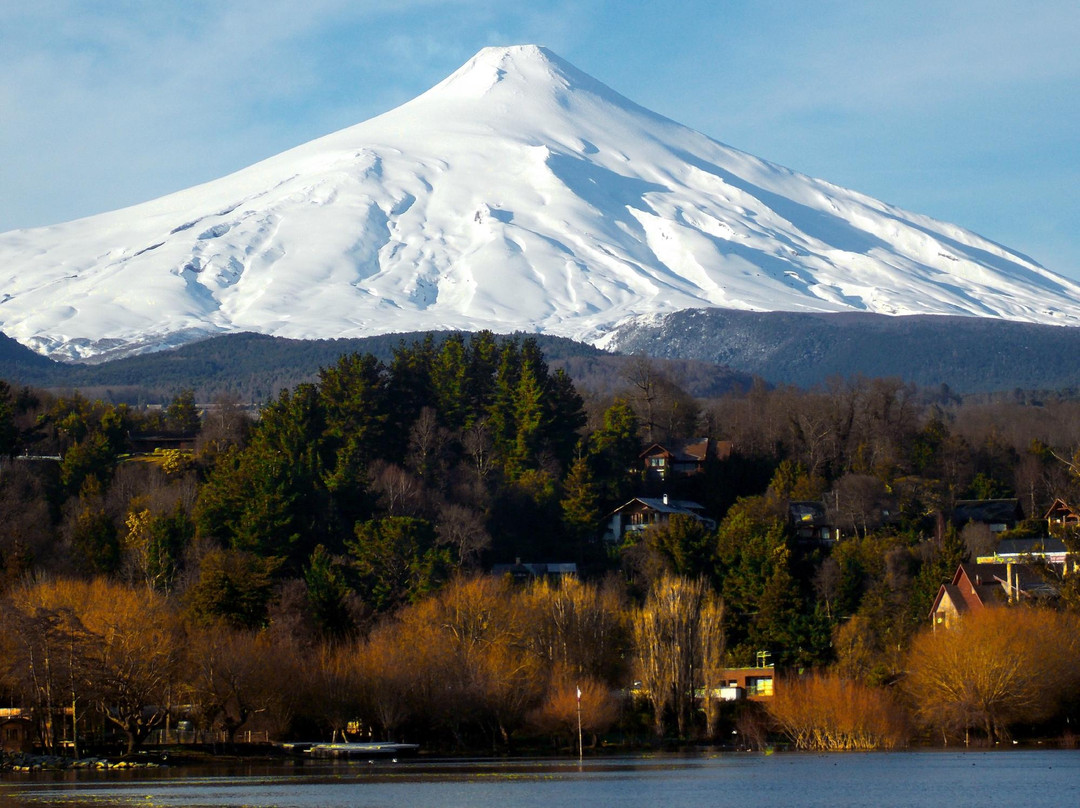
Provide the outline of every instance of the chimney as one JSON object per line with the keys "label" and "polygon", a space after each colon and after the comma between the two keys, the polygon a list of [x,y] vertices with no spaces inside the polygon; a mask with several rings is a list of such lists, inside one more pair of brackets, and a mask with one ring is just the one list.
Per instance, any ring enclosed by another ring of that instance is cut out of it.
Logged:
{"label": "chimney", "polygon": [[662,497],[662,501],[665,506],[669,504],[669,495],[665,492]]}

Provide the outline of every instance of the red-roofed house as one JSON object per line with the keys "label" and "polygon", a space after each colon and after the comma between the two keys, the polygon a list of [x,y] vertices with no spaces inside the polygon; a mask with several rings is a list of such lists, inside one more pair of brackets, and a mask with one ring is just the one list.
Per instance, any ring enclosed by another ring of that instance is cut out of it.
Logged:
{"label": "red-roofed house", "polygon": [[704,469],[706,461],[711,457],[722,460],[730,456],[732,449],[731,441],[724,441],[714,444],[707,438],[700,438],[684,444],[665,446],[656,442],[644,450],[639,456],[647,478],[655,480],[664,480],[701,473]]}
{"label": "red-roofed house", "polygon": [[949,584],[942,585],[931,609],[930,616],[934,628],[947,628],[961,616],[987,608],[1032,598],[1053,596],[1055,592],[1045,579],[1024,564],[1009,562],[1005,563],[961,563]]}

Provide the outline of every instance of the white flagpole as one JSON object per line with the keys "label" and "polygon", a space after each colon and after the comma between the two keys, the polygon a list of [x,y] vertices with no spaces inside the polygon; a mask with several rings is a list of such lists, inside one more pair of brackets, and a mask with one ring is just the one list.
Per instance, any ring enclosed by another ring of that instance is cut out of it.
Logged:
{"label": "white flagpole", "polygon": [[577,700],[577,713],[579,749],[579,764],[581,764],[583,757],[583,739],[582,730],[581,707],[581,701],[582,693],[579,685],[576,690]]}

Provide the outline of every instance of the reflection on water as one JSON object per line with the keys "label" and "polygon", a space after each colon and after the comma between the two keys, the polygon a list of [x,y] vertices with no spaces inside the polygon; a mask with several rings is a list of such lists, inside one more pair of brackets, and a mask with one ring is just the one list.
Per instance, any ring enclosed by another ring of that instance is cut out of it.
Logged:
{"label": "reflection on water", "polygon": [[654,756],[575,761],[411,761],[406,763],[289,764],[209,769],[176,767],[149,772],[68,772],[53,779],[7,776],[0,784],[0,808],[108,808],[112,806],[150,806],[157,808],[256,806],[263,808],[615,808],[762,808],[766,806],[804,806],[808,808],[893,807],[947,804],[953,807],[998,804],[1036,808],[1080,805],[1080,751],[1013,751],[825,755],[793,754],[762,755],[734,754],[697,758]]}

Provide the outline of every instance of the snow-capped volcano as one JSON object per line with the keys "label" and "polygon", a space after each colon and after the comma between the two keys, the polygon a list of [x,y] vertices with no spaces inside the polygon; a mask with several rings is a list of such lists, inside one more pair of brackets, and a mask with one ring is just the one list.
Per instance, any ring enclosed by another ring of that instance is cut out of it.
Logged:
{"label": "snow-capped volcano", "polygon": [[487,48],[431,90],[388,113],[280,154],[227,177],[129,208],[64,224],[0,234],[0,330],[42,353],[73,359],[164,348],[210,334],[251,331],[296,338],[326,338],[433,329],[537,331],[599,342],[624,320],[704,306],[757,310],[962,314],[1080,325],[1080,286],[962,228],[908,212],[737,151],[636,105],[542,47]]}

